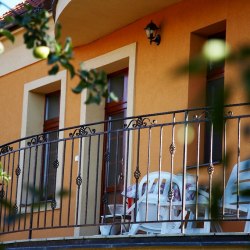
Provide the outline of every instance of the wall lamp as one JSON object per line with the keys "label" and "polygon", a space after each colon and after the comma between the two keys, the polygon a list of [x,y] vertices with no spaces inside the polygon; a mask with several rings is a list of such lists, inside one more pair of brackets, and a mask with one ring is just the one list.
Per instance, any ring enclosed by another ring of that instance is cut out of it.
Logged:
{"label": "wall lamp", "polygon": [[155,42],[157,46],[158,45],[159,45],[161,41],[161,37],[158,33],[159,28],[156,24],[152,22],[152,19],[151,22],[144,28],[148,39],[150,40],[150,44],[152,44],[152,42]]}

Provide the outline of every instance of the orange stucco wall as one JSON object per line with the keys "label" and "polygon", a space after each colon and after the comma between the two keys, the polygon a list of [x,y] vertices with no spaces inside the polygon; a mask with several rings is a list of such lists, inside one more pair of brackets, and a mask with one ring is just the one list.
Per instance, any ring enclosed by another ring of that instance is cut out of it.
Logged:
{"label": "orange stucco wall", "polygon": [[[174,72],[176,67],[189,59],[190,49],[190,34],[192,32],[222,20],[226,20],[226,39],[230,45],[234,48],[250,39],[248,32],[249,23],[248,12],[250,5],[247,0],[235,1],[224,0],[218,1],[211,1],[187,0],[169,7],[157,13],[146,17],[88,45],[82,46],[75,49],[75,60],[74,64],[78,66],[80,62],[93,58],[134,42],[137,43],[134,109],[134,115],[164,111],[168,111],[187,108],[188,106],[188,99],[194,98],[191,93],[188,94],[189,85],[188,76],[177,77]],[[9,107],[2,109],[2,120],[0,125],[1,129],[1,143],[3,143],[19,137],[20,133],[20,127],[16,124],[21,124],[23,84],[40,78],[46,75],[48,69],[44,62],[39,62],[30,66],[11,73],[0,78],[2,93],[0,103],[1,107]],[[73,94],[70,90],[77,82],[68,81],[67,89],[66,122],[66,126],[74,125],[79,123],[80,101],[80,96]],[[160,46],[150,45],[145,36],[144,27],[151,19],[161,27],[161,32],[162,40]],[[226,77],[231,83],[236,74],[235,70],[230,69],[226,71]],[[233,95],[233,102],[239,102],[243,100],[242,93],[237,95]],[[239,92],[239,84],[238,82],[232,86]]]}
{"label": "orange stucco wall", "polygon": [[[232,48],[237,48],[238,45],[250,41],[249,29],[250,25],[249,12],[250,14],[250,2],[246,0],[237,1],[233,0],[183,0],[183,1],[160,11],[156,13],[145,17],[129,25],[85,46],[80,46],[74,49],[75,57],[74,63],[77,67],[80,62],[88,60],[135,42],[137,43],[135,76],[134,115],[189,108],[191,104],[190,100],[197,98],[190,84],[189,75],[178,76],[174,73],[177,66],[189,60],[191,33],[202,28],[226,19],[226,39]],[[0,96],[1,118],[0,127],[0,143],[2,144],[20,137],[22,117],[23,87],[25,83],[38,79],[47,75],[48,68],[44,60],[1,77],[0,80],[1,91]],[[66,98],[65,121],[65,127],[79,124],[80,116],[80,95],[74,95],[70,89],[76,85],[76,80],[71,81],[68,77]],[[231,98],[231,102],[244,102],[244,92],[240,86],[237,70],[231,66],[226,65],[226,84],[230,84],[235,94]],[[160,46],[150,45],[145,35],[144,28],[151,19],[161,27],[161,34],[162,40]],[[15,239],[14,235],[6,238],[11,239]],[[41,237],[47,237],[45,232]],[[169,158],[164,161],[169,162]]]}

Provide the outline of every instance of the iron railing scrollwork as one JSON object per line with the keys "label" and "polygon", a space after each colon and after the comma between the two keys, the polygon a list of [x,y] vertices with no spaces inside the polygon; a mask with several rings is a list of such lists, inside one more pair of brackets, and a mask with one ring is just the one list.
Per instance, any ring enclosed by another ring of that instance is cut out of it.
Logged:
{"label": "iron railing scrollwork", "polygon": [[[11,177],[10,182],[0,181],[0,200],[4,203],[10,203],[9,209],[13,212],[15,219],[12,226],[4,224],[4,219],[8,214],[7,208],[0,204],[0,222],[1,234],[11,233],[28,232],[31,239],[34,231],[44,230],[43,235],[48,231],[47,237],[56,236],[56,231],[61,228],[86,228],[90,227],[94,235],[100,234],[101,217],[107,218],[105,223],[113,226],[121,223],[116,217],[112,217],[110,207],[117,208],[124,208],[117,214],[125,213],[131,201],[140,200],[139,193],[144,194],[151,191],[143,185],[143,190],[139,190],[142,177],[153,172],[158,172],[159,176],[164,172],[170,173],[171,179],[166,193],[161,193],[163,188],[159,185],[156,198],[162,199],[156,204],[158,216],[154,222],[150,221],[147,216],[152,211],[146,210],[144,221],[138,221],[136,215],[139,206],[135,202],[133,214],[129,214],[130,224],[143,223],[162,223],[160,214],[162,210],[160,206],[162,202],[169,203],[168,209],[164,210],[168,215],[165,223],[174,221],[172,210],[176,208],[176,203],[184,198],[183,207],[178,206],[178,214],[184,209],[189,209],[190,197],[194,197],[199,201],[199,192],[202,185],[209,195],[210,209],[213,196],[212,190],[216,181],[223,184],[226,189],[227,171],[220,171],[221,165],[230,172],[230,166],[225,166],[229,162],[221,162],[215,163],[213,157],[213,137],[208,140],[210,148],[210,160],[204,163],[205,133],[206,127],[211,129],[213,125],[211,108],[197,108],[142,115],[81,125],[30,136],[0,146],[1,163],[4,171]],[[229,159],[237,159],[238,165],[243,159],[248,157],[249,140],[242,140],[244,127],[250,124],[250,112],[246,111],[250,104],[226,105],[224,110],[223,129],[223,154],[229,151],[233,156]],[[190,192],[182,193],[186,189],[177,189],[172,177],[179,174],[183,178],[180,183],[185,183],[188,188],[190,177],[194,182],[192,189],[195,193],[190,196]],[[199,216],[203,208],[196,203],[195,217],[187,216],[182,218],[181,224],[185,226],[190,218],[196,223],[210,222],[211,216],[204,220]],[[237,216],[233,221],[246,221],[244,217]],[[125,125],[121,128],[113,129],[118,122]],[[188,141],[190,131],[194,134],[192,141]],[[36,192],[39,193],[43,187],[42,195],[35,198]],[[150,196],[145,198],[147,210]],[[180,133],[181,128],[185,127],[185,133]],[[57,133],[57,137],[50,136],[51,133]],[[221,216],[221,220],[232,221]],[[107,133],[110,141],[107,147]],[[238,183],[240,183],[239,177],[242,173],[238,173]],[[67,197],[61,191],[66,191]],[[49,183],[55,183],[52,187]]]}
{"label": "iron railing scrollwork", "polygon": [[0,147],[0,155],[8,153],[12,151],[13,149],[14,148],[8,145],[4,145],[3,147]]}
{"label": "iron railing scrollwork", "polygon": [[133,119],[127,124],[124,124],[124,128],[126,129],[131,127],[133,128],[137,128],[144,127],[156,124],[157,122],[156,120],[152,120],[151,122],[150,118],[146,117],[137,117],[139,118]]}
{"label": "iron railing scrollwork", "polygon": [[36,136],[30,139],[31,140],[27,142],[27,145],[30,146],[40,144],[47,142],[47,138],[46,134],[42,134],[37,136]]}
{"label": "iron railing scrollwork", "polygon": [[91,127],[85,126],[81,126],[81,127],[76,129],[71,133],[69,133],[69,136],[72,137],[76,137],[83,136],[92,135],[96,133],[96,129],[91,129]]}

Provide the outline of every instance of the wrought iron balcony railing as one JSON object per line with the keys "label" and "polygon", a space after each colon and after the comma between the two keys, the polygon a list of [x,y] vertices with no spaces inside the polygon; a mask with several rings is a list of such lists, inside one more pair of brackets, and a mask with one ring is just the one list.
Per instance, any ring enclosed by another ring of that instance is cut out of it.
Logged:
{"label": "wrought iron balcony railing", "polygon": [[212,119],[214,112],[209,108],[191,109],[145,115],[82,125],[30,136],[0,146],[0,153],[2,168],[11,178],[8,182],[2,178],[0,189],[0,220],[1,234],[17,233],[23,232],[23,238],[66,236],[79,235],[96,235],[157,233],[164,234],[226,232],[238,231],[247,233],[250,229],[248,195],[250,180],[248,171],[250,114],[248,104],[225,105],[223,119],[216,120]]}

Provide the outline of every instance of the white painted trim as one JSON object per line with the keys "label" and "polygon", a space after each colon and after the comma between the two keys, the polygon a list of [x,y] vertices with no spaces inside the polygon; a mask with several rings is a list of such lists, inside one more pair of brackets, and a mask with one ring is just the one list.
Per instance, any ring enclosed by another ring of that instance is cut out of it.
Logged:
{"label": "white painted trim", "polygon": [[[136,43],[131,44],[110,52],[84,62],[83,64],[85,69],[94,69],[104,67],[104,66],[126,58],[129,58],[129,63],[128,68],[129,66],[128,83],[128,87],[127,112],[127,116],[133,116],[134,110],[134,86],[135,78],[136,56]],[[85,105],[81,105],[80,122],[81,124],[85,124],[86,122],[86,112],[87,106]],[[87,94],[84,90],[81,95],[81,104],[85,102]]]}
{"label": "white painted trim", "polygon": [[[83,63],[84,68],[89,69],[87,70],[94,69],[99,69],[103,68],[108,65],[113,64],[123,59],[128,59],[128,65],[129,71],[128,75],[127,98],[127,116],[133,116],[134,112],[134,95],[135,83],[136,61],[136,43],[131,44],[102,55],[84,62]],[[83,91],[81,95],[81,105],[80,120],[80,124],[84,124],[88,123],[87,119],[88,111],[88,107],[84,104],[87,95],[87,91]],[[132,166],[132,150],[129,154],[128,164],[129,168],[128,171],[129,175],[128,176],[128,180],[130,180],[130,166]],[[80,228],[74,228],[74,236],[80,236]],[[132,149],[133,138],[131,135],[129,148]],[[80,202],[79,214],[82,210],[82,202]],[[80,190],[80,196],[82,200],[82,190]],[[83,146],[82,152],[84,152],[84,144]]]}
{"label": "white painted trim", "polygon": [[[15,37],[15,42],[13,43],[4,37],[1,37],[0,40],[3,44],[5,49],[4,53],[0,56],[1,65],[0,70],[0,76],[3,76],[10,73],[28,66],[33,64],[41,60],[42,59],[38,59],[33,56],[32,49],[27,49],[25,43],[24,45],[23,38],[24,30],[25,29],[21,28],[16,31],[12,32]],[[55,28],[53,18],[51,17],[49,22],[49,26],[50,28],[48,32],[48,33],[52,38],[54,35],[54,30]]]}
{"label": "white painted trim", "polygon": [[57,18],[58,19],[60,15],[68,4],[72,1],[70,0],[59,0],[57,4],[55,14],[56,12],[55,22],[57,22]]}
{"label": "white painted trim", "polygon": [[[67,72],[66,70],[62,70],[64,71],[61,71],[57,74],[52,76],[48,76],[29,82],[24,85],[24,91],[22,120],[21,135],[21,139],[27,136],[28,111],[29,99],[29,93],[41,87],[60,81],[60,92],[61,90],[60,99],[60,108],[59,125],[59,129],[64,128],[65,120],[66,95]],[[62,172],[60,169],[57,173],[56,190],[59,191],[61,187],[61,184]],[[18,184],[18,189],[17,198],[18,196],[17,204],[20,204],[21,200],[21,187],[22,183],[20,181]],[[59,144],[58,153],[59,162],[62,162],[62,153],[63,151],[62,144]],[[21,151],[20,156],[20,162],[23,162],[24,155],[24,151]],[[59,132],[59,139],[63,138],[63,132]],[[21,148],[25,147],[25,141],[21,141]],[[23,166],[21,166],[21,169],[23,173]],[[63,168],[58,168],[61,169]]]}
{"label": "white painted trim", "polygon": [[47,76],[33,81],[25,84],[24,87],[23,109],[22,119],[21,138],[22,138],[26,136],[27,126],[27,120],[28,102],[28,98],[29,92],[43,86],[48,85],[54,82],[59,81],[60,81],[61,87],[60,110],[59,125],[59,129],[64,128],[65,116],[66,93],[67,72],[66,70],[62,70],[64,71],[60,71],[58,74],[51,76]]}

